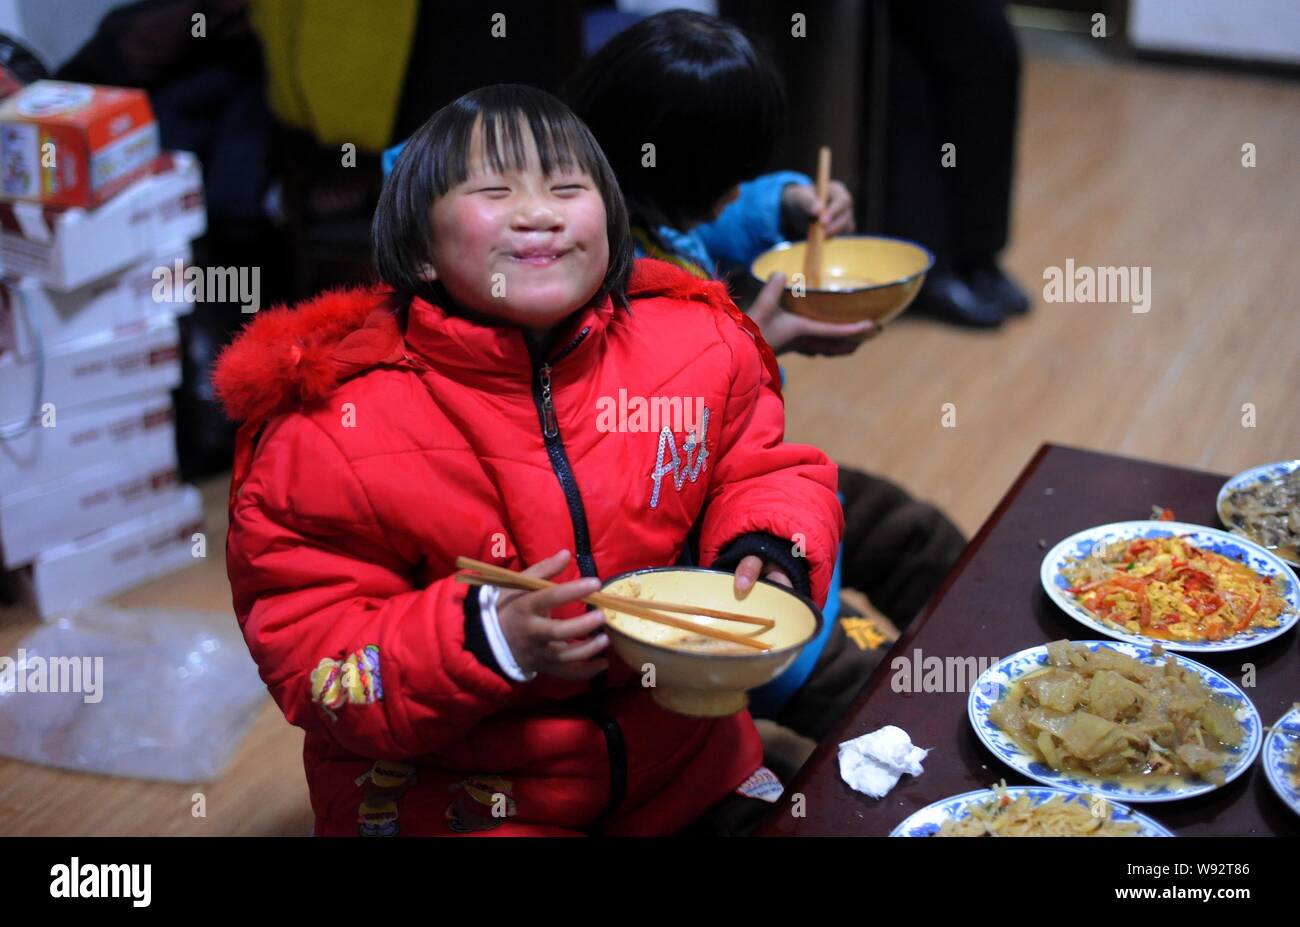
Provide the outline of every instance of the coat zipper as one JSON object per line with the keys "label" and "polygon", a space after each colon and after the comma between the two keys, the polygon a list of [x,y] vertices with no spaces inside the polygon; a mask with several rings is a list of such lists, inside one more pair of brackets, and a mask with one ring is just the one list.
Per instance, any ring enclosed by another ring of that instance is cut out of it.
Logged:
{"label": "coat zipper", "polygon": [[[553,401],[551,371],[553,366],[571,353],[591,331],[585,326],[563,349],[548,360],[540,361],[530,342],[528,346],[535,373],[532,390],[547,453],[554,472],[564,493],[574,532],[576,557],[581,574],[586,577],[598,576],[597,569],[591,549],[590,533],[580,493],[565,450]],[[600,728],[605,738],[610,769],[609,801],[591,826],[593,832],[599,833],[603,824],[620,806],[626,794],[628,779],[628,759],[624,735],[617,721],[606,714],[600,704],[600,695],[605,690],[606,679],[603,674],[592,680],[590,692],[582,699],[588,715]]]}
{"label": "coat zipper", "polygon": [[553,366],[576,349],[590,331],[586,326],[559,352],[549,359],[540,361],[530,346],[535,375],[532,390],[547,453],[553,469],[563,491],[574,531],[577,562],[582,576],[593,577],[598,575],[592,551],[587,520],[578,487],[564,447],[553,402],[551,372]]}

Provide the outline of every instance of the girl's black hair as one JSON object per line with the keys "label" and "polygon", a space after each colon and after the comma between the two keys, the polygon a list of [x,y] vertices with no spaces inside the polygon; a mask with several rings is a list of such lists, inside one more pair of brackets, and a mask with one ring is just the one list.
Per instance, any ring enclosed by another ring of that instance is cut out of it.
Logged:
{"label": "girl's black hair", "polygon": [[[581,67],[565,87],[565,98],[598,139],[618,177],[634,224],[652,230],[660,224],[682,229],[709,217],[712,206],[734,185],[762,173],[774,155],[785,129],[785,99],[779,75],[770,59],[736,25],[696,12],[676,10],[650,16],[615,36]],[[654,144],[654,164],[649,167],[647,144]]]}
{"label": "girl's black hair", "polygon": [[399,295],[403,307],[418,296],[455,311],[440,282],[422,279],[421,273],[431,259],[432,228],[430,214],[434,201],[468,178],[471,142],[475,125],[481,121],[486,154],[493,171],[523,170],[527,162],[529,134],[534,139],[542,171],[548,174],[561,168],[581,168],[592,177],[606,207],[610,262],[598,297],[609,295],[624,306],[634,255],[626,208],[614,173],[589,129],[558,98],[542,90],[521,84],[497,84],[469,92],[436,112],[408,140],[383,187],[373,219],[371,234],[376,275]]}

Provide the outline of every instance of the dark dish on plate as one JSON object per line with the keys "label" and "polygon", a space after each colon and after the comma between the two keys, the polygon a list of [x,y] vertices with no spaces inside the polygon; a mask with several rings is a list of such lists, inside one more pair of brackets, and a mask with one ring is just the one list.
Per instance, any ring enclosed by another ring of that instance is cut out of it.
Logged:
{"label": "dark dish on plate", "polygon": [[1228,526],[1293,563],[1300,562],[1300,467],[1290,471],[1229,490],[1222,499],[1221,515]]}

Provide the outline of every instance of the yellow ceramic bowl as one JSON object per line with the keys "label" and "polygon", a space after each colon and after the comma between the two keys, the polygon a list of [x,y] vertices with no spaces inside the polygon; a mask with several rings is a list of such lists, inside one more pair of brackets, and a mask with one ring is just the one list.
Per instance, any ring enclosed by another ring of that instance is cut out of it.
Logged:
{"label": "yellow ceramic bowl", "polygon": [[934,256],[922,246],[900,239],[871,236],[840,236],[823,243],[822,287],[816,290],[803,286],[803,295],[794,295],[795,284],[803,279],[805,242],[781,244],[759,256],[751,265],[752,274],[762,282],[779,272],[786,274],[787,284],[782,303],[786,309],[809,318],[836,323],[850,323],[869,319],[881,325],[897,317],[914,299],[934,261]]}
{"label": "yellow ceramic bowl", "polygon": [[769,682],[792,664],[805,644],[816,637],[823,618],[814,603],[784,587],[759,581],[743,601],[734,597],[734,574],[698,568],[670,567],[634,571],[609,580],[603,591],[638,598],[650,605],[654,600],[726,610],[775,620],[775,627],[766,630],[744,623],[684,614],[678,617],[741,634],[750,634],[772,645],[771,651],[748,650],[740,653],[700,653],[683,646],[683,640],[694,636],[690,632],[607,609],[607,629],[615,652],[635,671],[644,676],[651,664],[654,669],[653,699],[665,708],[688,716],[721,717],[743,710],[748,703],[747,691]]}

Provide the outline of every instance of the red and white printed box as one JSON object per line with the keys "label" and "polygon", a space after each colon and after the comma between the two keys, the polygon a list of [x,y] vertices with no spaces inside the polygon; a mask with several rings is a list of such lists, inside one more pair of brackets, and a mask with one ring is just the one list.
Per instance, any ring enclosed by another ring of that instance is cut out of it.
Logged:
{"label": "red and white printed box", "polygon": [[167,243],[190,241],[203,235],[207,226],[200,164],[192,153],[168,151],[155,159],[148,174],[96,209],[73,208],[27,203],[0,203],[0,269],[13,276],[34,276],[44,285],[63,291],[72,290],[145,259]]}
{"label": "red and white printed box", "polygon": [[53,427],[36,426],[17,436],[0,441],[0,484],[6,493],[17,492],[111,459],[133,467],[166,453],[175,453],[176,441],[173,407],[170,394],[164,392],[128,397],[110,402],[75,408],[58,414]]}
{"label": "red and white printed box", "polygon": [[183,486],[174,500],[156,510],[69,543],[42,552],[33,563],[19,572],[25,579],[29,594],[42,618],[84,606],[198,562],[195,535],[204,532],[202,496],[194,487]]}
{"label": "red and white printed box", "polygon": [[175,447],[153,445],[151,454],[132,460],[110,460],[77,472],[16,491],[0,486],[0,549],[4,568],[12,569],[31,562],[43,551],[139,516],[174,501],[180,485]]}
{"label": "red and white printed box", "polygon": [[21,359],[11,354],[0,356],[0,424],[7,426],[30,419],[34,408],[40,417],[32,427],[58,427],[59,414],[78,406],[135,394],[175,388],[181,381],[181,369],[178,328],[174,317],[155,319],[144,331],[117,337],[105,334],[68,343],[45,355],[42,385],[40,365],[35,359]]}
{"label": "red and white printed box", "polygon": [[69,343],[89,336],[108,334],[118,337],[145,330],[156,319],[187,314],[194,308],[191,302],[155,299],[156,270],[161,267],[173,275],[176,260],[185,266],[191,263],[191,247],[187,243],[162,248],[154,255],[122,272],[106,277],[69,292],[60,292],[43,286],[35,277],[0,280],[0,355],[10,352],[24,359],[34,356],[39,343],[46,351],[56,350]]}
{"label": "red and white printed box", "polygon": [[7,199],[32,200],[51,205],[93,207],[101,204],[145,173],[159,153],[158,127],[146,92],[136,89],[42,80],[24,87],[0,102],[0,195]]}
{"label": "red and white printed box", "polygon": [[17,92],[24,86],[23,82],[6,67],[0,64],[0,99],[4,99]]}

